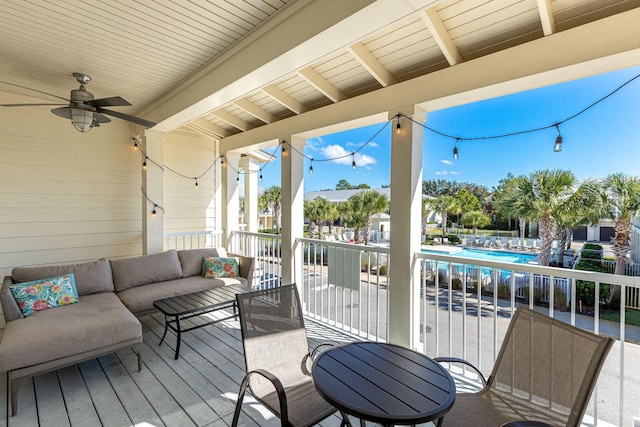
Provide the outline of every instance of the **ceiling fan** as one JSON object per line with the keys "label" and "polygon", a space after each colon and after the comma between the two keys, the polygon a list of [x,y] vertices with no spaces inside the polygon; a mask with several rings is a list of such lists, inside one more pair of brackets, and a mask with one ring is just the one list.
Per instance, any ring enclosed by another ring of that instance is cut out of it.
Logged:
{"label": "ceiling fan", "polygon": [[[156,123],[129,115],[104,108],[104,107],[123,106],[128,106],[132,105],[120,96],[106,98],[94,99],[93,94],[87,91],[85,86],[92,78],[84,73],[72,73],[80,85],[79,89],[71,90],[70,99],[65,98],[35,89],[5,82],[2,82],[10,85],[37,92],[60,99],[68,102],[68,106],[64,106],[52,109],[51,112],[61,117],[70,119],[74,127],[81,132],[87,132],[93,128],[98,127],[103,123],[107,123],[111,121],[107,116],[111,116],[137,124],[151,129]],[[42,106],[56,106],[65,104],[0,104],[0,106],[5,107]]]}

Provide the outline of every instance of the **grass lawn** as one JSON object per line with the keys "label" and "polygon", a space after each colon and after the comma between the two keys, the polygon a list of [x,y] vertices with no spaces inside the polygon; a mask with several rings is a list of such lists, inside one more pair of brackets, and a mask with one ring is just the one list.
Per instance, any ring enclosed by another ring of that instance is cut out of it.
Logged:
{"label": "grass lawn", "polygon": [[[625,311],[625,324],[631,325],[640,326],[640,310],[636,309],[627,308]],[[601,313],[600,318],[603,319],[618,322],[620,321],[620,312],[611,312],[609,313]]]}

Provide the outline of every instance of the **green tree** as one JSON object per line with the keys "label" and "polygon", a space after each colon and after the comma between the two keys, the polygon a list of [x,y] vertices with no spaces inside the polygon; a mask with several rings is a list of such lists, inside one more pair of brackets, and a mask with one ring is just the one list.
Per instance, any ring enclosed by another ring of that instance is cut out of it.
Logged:
{"label": "green tree", "polygon": [[280,229],[280,220],[281,210],[282,194],[280,186],[271,186],[264,191],[259,197],[259,205],[261,209],[270,208],[272,212],[273,224],[273,229],[278,233]]}
{"label": "green tree", "polygon": [[605,208],[613,219],[615,223],[615,233],[612,239],[613,248],[616,258],[615,274],[624,274],[626,264],[632,262],[630,257],[631,247],[632,220],[640,214],[640,177],[631,177],[621,173],[616,173],[608,176],[604,179],[602,187],[604,191]]}
{"label": "green tree", "polygon": [[[483,211],[483,206],[475,195],[471,193],[464,187],[455,197],[457,202],[454,212],[458,215],[458,223],[460,223],[460,216],[470,212],[477,211]],[[482,226],[489,225],[487,224]]]}
{"label": "green tree", "polygon": [[316,226],[320,226],[319,237],[322,238],[322,227],[331,214],[333,204],[322,197],[318,197],[312,200],[308,200],[304,202],[304,215],[309,221],[309,230],[310,238],[314,238]]}
{"label": "green tree", "polygon": [[353,187],[347,180],[343,179],[341,179],[336,185],[335,189],[338,190],[354,189],[353,188]]}
{"label": "green tree", "polygon": [[369,242],[373,215],[384,211],[388,209],[389,203],[385,195],[381,194],[374,190],[363,190],[350,197],[347,201],[346,215],[348,224],[354,227],[355,231],[355,242],[359,243],[359,233],[360,229],[364,228],[364,243],[366,246]]}
{"label": "green tree", "polygon": [[531,181],[524,176],[516,177],[509,173],[506,178],[500,181],[498,188],[494,191],[492,203],[496,209],[510,217],[518,218],[520,234],[520,239],[525,239],[525,229],[527,220],[535,219],[537,214],[534,210],[529,198],[532,193]]}
{"label": "green tree", "polygon": [[462,217],[463,224],[471,226],[473,230],[473,235],[476,236],[478,227],[485,227],[491,223],[491,219],[488,214],[481,210],[474,210],[465,213]]}
{"label": "green tree", "polygon": [[581,188],[575,189],[576,179],[572,172],[565,170],[543,170],[534,172],[527,176],[521,176],[515,179],[514,184],[509,193],[510,198],[514,205],[514,212],[518,212],[520,216],[532,217],[538,220],[541,243],[540,264],[546,267],[549,263],[552,243],[556,235],[557,229],[557,218],[571,209],[579,209],[581,199],[585,193]]}
{"label": "green tree", "polygon": [[442,233],[443,237],[446,237],[446,233],[448,213],[455,207],[456,201],[454,197],[446,195],[442,195],[431,199],[427,199],[427,204],[432,210],[441,215],[442,219]]}

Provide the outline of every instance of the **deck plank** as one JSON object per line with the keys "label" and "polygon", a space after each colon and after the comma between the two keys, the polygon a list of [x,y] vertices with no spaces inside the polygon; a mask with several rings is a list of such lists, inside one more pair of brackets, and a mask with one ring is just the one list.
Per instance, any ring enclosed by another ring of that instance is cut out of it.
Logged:
{"label": "deck plank", "polygon": [[[71,425],[83,426],[87,427],[92,426],[100,426],[102,425],[78,367],[78,365],[74,365],[58,370],[58,378],[63,395],[69,419]],[[48,398],[37,396],[38,400],[38,406],[44,403],[41,401]],[[41,414],[39,408],[37,413]],[[45,425],[41,420],[41,425]]]}
{"label": "deck plank", "polygon": [[[33,378],[36,398],[39,402],[39,406],[38,410],[39,416],[39,421],[42,425],[61,426],[70,426],[70,421],[65,407],[65,403],[56,372],[51,372]],[[46,396],[46,399],[38,399],[39,396]]]}
{"label": "deck plank", "polygon": [[133,425],[138,425],[145,422],[154,426],[163,426],[162,421],[145,395],[125,366],[137,366],[135,360],[136,356],[131,352],[128,353],[132,357],[127,358],[127,352],[123,356],[123,352],[119,352],[117,357],[115,354],[104,356],[98,359],[107,379],[114,390],[124,410],[128,415],[131,420]]}
{"label": "deck plank", "polygon": [[[102,424],[112,426],[130,426],[134,424],[127,414],[117,395],[96,358],[82,363],[78,365],[88,391],[90,395]],[[113,365],[107,364],[107,368]]]}

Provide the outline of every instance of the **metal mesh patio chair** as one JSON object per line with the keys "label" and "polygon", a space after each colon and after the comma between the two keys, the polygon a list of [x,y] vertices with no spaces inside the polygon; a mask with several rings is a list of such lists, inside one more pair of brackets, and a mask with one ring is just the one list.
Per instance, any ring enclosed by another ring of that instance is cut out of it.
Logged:
{"label": "metal mesh patio chair", "polygon": [[[579,426],[601,369],[614,340],[582,330],[524,307],[520,305],[511,321],[492,372],[482,389],[476,393],[461,393],[457,395],[454,405],[444,418],[444,425],[457,426],[498,426],[508,423],[513,426],[535,425],[566,426]],[[435,358],[442,363],[472,365],[462,360],[454,358]]]}
{"label": "metal mesh patio chair", "polygon": [[[281,426],[308,426],[313,425],[335,413],[337,409],[324,400],[316,391],[311,375],[311,364],[315,351],[310,354],[298,293],[295,284],[237,295],[237,299],[247,373],[241,384],[233,419],[232,426],[237,426],[247,385],[253,396],[281,419]],[[343,415],[342,425],[348,425],[348,418]]]}

